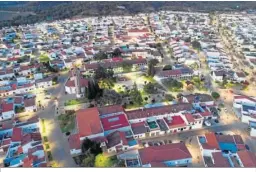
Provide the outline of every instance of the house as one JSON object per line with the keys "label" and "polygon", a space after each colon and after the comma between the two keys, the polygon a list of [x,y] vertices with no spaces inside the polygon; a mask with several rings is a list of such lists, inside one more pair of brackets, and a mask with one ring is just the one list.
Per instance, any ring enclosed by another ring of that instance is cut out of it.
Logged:
{"label": "house", "polygon": [[255,122],[256,122],[256,98],[254,97],[250,97],[242,95],[234,95],[233,103],[233,107],[236,115],[240,118],[242,122],[249,124],[250,121]]}
{"label": "house", "polygon": [[48,78],[40,79],[36,80],[35,83],[36,88],[47,88],[52,86],[52,78],[50,77],[46,77]]}
{"label": "house", "polygon": [[1,108],[1,113],[2,111],[1,118],[3,120],[10,119],[14,117],[15,115],[14,105],[15,104],[11,103],[6,104],[8,103],[2,103]]}
{"label": "house", "polygon": [[190,164],[192,163],[192,157],[189,151],[185,145],[184,143],[176,143],[172,144],[168,144],[159,146],[153,146],[145,148],[139,150],[139,156],[140,162],[142,167],[162,166],[173,167],[186,167]]}
{"label": "house", "polygon": [[95,106],[94,108],[82,109],[78,110],[76,113],[76,118],[78,133],[80,136],[80,140],[84,140],[86,137],[90,139],[93,138],[101,136],[104,136],[103,128],[100,120],[99,113],[98,109]]}
{"label": "house", "polygon": [[218,71],[213,71],[212,70],[211,75],[214,81],[217,81],[222,82],[223,80],[223,79],[227,73],[225,72],[227,71],[220,70]]}
{"label": "house", "polygon": [[192,70],[188,68],[185,68],[181,69],[167,70],[159,72],[155,77],[162,79],[172,78],[173,79],[188,79],[193,77],[193,72],[194,74],[193,70]]}
{"label": "house", "polygon": [[136,28],[134,29],[129,29],[128,32],[128,36],[134,36],[132,37],[144,36],[142,35],[146,34],[150,33],[149,29],[145,28],[140,28],[142,29]]}
{"label": "house", "polygon": [[107,142],[106,147],[107,145],[107,150],[109,153],[112,152],[117,152],[127,150],[129,147],[129,145],[124,132],[116,131],[114,131],[114,132],[108,135],[107,138]]}
{"label": "house", "polygon": [[75,73],[74,69],[71,74],[71,77],[69,79],[65,84],[65,92],[68,94],[77,94],[75,95],[79,98],[80,97],[87,96],[85,95],[88,87],[88,83],[89,81],[81,76],[80,73],[80,71],[76,71]]}
{"label": "house", "polygon": [[28,112],[36,112],[37,111],[36,100],[34,96],[33,98],[25,99],[24,98],[24,103],[25,111]]}
{"label": "house", "polygon": [[245,82],[246,80],[246,75],[242,72],[235,72],[234,75],[234,80],[238,81],[239,82]]}

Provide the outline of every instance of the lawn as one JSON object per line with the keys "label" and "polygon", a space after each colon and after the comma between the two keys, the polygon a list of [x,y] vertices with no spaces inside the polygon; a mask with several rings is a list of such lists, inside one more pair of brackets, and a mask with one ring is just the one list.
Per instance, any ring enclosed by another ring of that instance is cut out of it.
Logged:
{"label": "lawn", "polygon": [[78,105],[78,104],[87,103],[87,99],[83,98],[84,99],[75,99],[69,100],[64,103],[65,106]]}
{"label": "lawn", "polygon": [[61,130],[63,133],[70,132],[75,128],[75,114],[76,113],[70,112],[66,114],[62,114],[58,116],[58,118],[60,125]]}

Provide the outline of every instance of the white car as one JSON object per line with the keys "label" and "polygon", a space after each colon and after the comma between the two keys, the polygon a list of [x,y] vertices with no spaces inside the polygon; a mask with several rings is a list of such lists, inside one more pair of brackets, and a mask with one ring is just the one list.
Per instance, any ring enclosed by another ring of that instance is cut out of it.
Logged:
{"label": "white car", "polygon": [[227,109],[225,107],[224,111],[227,112]]}
{"label": "white car", "polygon": [[207,126],[211,126],[211,123],[208,121],[206,121],[203,123]]}

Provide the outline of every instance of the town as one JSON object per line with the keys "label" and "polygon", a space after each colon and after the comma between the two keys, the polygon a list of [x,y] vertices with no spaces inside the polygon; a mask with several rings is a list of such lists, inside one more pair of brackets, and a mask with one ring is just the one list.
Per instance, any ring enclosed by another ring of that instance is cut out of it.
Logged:
{"label": "town", "polygon": [[255,45],[256,35],[255,15],[244,13],[210,13],[167,11],[125,16],[111,16],[76,18],[9,27],[3,27],[0,32],[0,98],[0,167],[256,167],[256,49]]}

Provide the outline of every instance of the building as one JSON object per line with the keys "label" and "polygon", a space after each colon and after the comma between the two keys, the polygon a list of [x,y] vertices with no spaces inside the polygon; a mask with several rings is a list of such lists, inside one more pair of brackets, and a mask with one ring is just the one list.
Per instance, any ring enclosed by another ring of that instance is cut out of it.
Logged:
{"label": "building", "polygon": [[142,167],[169,167],[187,167],[191,162],[192,164],[192,157],[190,153],[184,143],[173,143],[175,144],[170,144],[158,146],[153,146],[145,148],[139,150],[139,154],[140,162]]}

